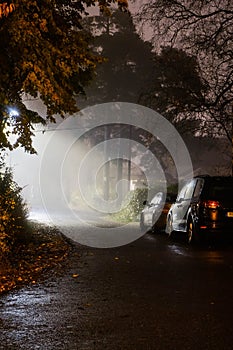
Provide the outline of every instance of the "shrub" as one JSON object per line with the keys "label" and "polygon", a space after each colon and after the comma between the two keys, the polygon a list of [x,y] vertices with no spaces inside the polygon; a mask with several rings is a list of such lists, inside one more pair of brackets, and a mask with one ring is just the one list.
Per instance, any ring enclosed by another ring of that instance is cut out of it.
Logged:
{"label": "shrub", "polygon": [[146,188],[137,188],[136,190],[132,191],[130,191],[123,202],[122,207],[122,208],[118,213],[114,214],[113,213],[113,218],[119,221],[126,222],[128,222],[137,221],[140,213],[144,206],[143,203],[147,199],[148,193],[148,189]]}
{"label": "shrub", "polygon": [[[143,201],[144,203],[145,199],[150,201],[157,192],[162,191],[160,184],[157,185],[152,188],[138,188],[135,190],[128,193],[124,201],[123,200],[122,208],[118,213],[114,214],[112,214],[112,218],[113,218],[118,221],[125,222],[139,221],[139,216],[144,207]],[[177,194],[177,184],[172,184],[174,185],[170,185],[167,189],[167,192],[172,193],[175,195]]]}
{"label": "shrub", "polygon": [[23,201],[21,194],[21,189],[13,180],[12,172],[8,169],[4,170],[6,171],[0,173],[0,254],[9,252],[14,244],[17,238],[25,231],[27,224],[27,211],[25,203]]}

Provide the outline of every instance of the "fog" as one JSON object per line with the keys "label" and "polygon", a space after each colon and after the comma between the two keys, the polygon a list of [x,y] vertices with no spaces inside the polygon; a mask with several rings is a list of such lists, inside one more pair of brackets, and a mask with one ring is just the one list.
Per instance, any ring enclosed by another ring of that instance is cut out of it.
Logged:
{"label": "fog", "polygon": [[[88,147],[81,142],[75,143],[69,132],[58,130],[51,130],[54,125],[50,125],[48,129],[44,133],[37,127],[33,141],[33,145],[36,150],[37,154],[33,154],[25,153],[23,149],[17,149],[9,153],[6,164],[12,168],[14,179],[22,189],[22,195],[28,204],[30,211],[42,207],[47,207],[45,209],[62,210],[68,207],[77,207],[77,209],[83,209],[85,204],[80,194],[78,183],[78,170],[82,160],[88,151]],[[88,188],[90,184],[90,178],[89,174],[84,174],[82,181],[83,185]],[[98,158],[102,159],[103,155],[95,153],[91,161],[93,166]]]}
{"label": "fog", "polygon": [[[33,154],[25,153],[23,149],[17,149],[9,153],[7,160],[7,164],[13,171],[14,179],[21,188],[23,197],[27,203],[30,211],[38,210],[43,208],[49,212],[59,212],[68,210],[85,211],[95,210],[106,214],[115,212],[120,210],[123,201],[129,190],[133,189],[132,185],[127,178],[124,169],[129,166],[127,157],[121,154],[123,170],[122,178],[117,178],[117,169],[118,153],[123,154],[123,150],[129,148],[128,144],[129,140],[121,139],[116,139],[108,140],[92,146],[79,138],[75,131],[78,127],[74,117],[73,128],[65,129],[64,126],[60,128],[53,124],[44,131],[39,126],[35,131],[35,136],[33,140],[33,145],[38,154]],[[141,145],[136,147],[139,154],[135,158],[135,162],[130,165],[131,169],[137,170],[137,176],[142,178],[144,186],[147,180],[139,166],[143,155],[145,156],[146,152],[145,148]],[[152,156],[148,153],[147,158],[155,168],[158,164],[154,161]],[[105,192],[106,180],[108,183],[108,198],[104,198]],[[111,151],[106,158],[106,148],[109,150],[111,146]],[[108,174],[106,174],[106,164],[108,168]]]}
{"label": "fog", "polygon": [[[83,210],[95,210],[106,214],[117,211],[121,208],[122,202],[128,191],[132,188],[132,184],[122,169],[120,179],[117,173],[117,160],[122,157],[121,167],[127,168],[129,161],[135,161],[134,165],[130,163],[130,168],[138,168],[137,177],[143,179],[145,185],[148,177],[143,176],[143,171],[140,164],[142,157],[147,151],[144,146],[135,144],[130,140],[122,138],[107,140],[103,136],[106,123],[112,118],[116,123],[118,116],[114,115],[109,115],[111,106],[105,112],[103,104],[98,110],[91,108],[72,117],[69,116],[64,120],[56,116],[57,123],[48,124],[45,128],[41,125],[36,125],[34,130],[33,145],[37,153],[33,155],[25,152],[22,148],[10,152],[7,159],[7,165],[12,168],[15,180],[22,188],[22,194],[28,205],[30,211],[44,209],[48,211]],[[36,110],[41,116],[45,116],[46,109],[40,100],[24,100],[29,109]],[[152,168],[159,169],[159,176],[163,178],[163,173],[157,160],[149,153],[146,158],[152,164]],[[137,155],[134,160],[127,153],[137,147]],[[90,130],[95,132],[85,137]],[[106,184],[108,188],[108,193],[106,198]],[[103,129],[96,131],[97,126]],[[101,136],[100,141],[95,139]],[[104,121],[102,115],[106,114]]]}
{"label": "fog", "polygon": [[[9,153],[7,164],[12,168],[15,180],[22,188],[22,194],[28,206],[31,219],[46,222],[67,228],[67,234],[72,237],[77,235],[77,224],[82,225],[78,242],[94,246],[118,246],[130,242],[143,234],[137,222],[136,228],[120,229],[122,225],[111,221],[109,214],[116,213],[126,204],[125,199],[130,190],[140,187],[145,187],[155,190],[155,183],[160,186],[159,190],[166,192],[167,186],[165,169],[161,165],[160,153],[165,156],[164,152],[155,154],[139,141],[137,137],[133,139],[120,131],[123,124],[125,130],[132,125],[137,129],[148,130],[163,144],[172,155],[179,177],[185,169],[192,169],[190,159],[182,141],[177,133],[164,118],[152,111],[140,106],[128,103],[108,103],[87,108],[74,116],[67,116],[64,121],[58,117],[56,124],[49,124],[45,128],[39,125],[35,127],[33,145],[38,154],[26,154],[23,149],[17,149]],[[89,230],[90,225],[96,229]],[[115,230],[108,230],[111,226]],[[88,227],[86,231],[83,227]],[[69,229],[73,226],[74,230]]]}
{"label": "fog", "polygon": [[[12,168],[14,179],[22,189],[22,194],[27,204],[29,212],[29,219],[40,222],[57,226],[66,235],[82,244],[97,247],[107,247],[118,246],[133,241],[142,235],[138,225],[128,228],[121,236],[120,228],[122,224],[114,223],[107,216],[111,213],[120,210],[124,198],[129,189],[128,181],[124,179],[113,180],[109,181],[110,189],[110,198],[104,198],[104,188],[106,181],[105,167],[110,161],[114,162],[119,151],[118,143],[121,142],[121,146],[125,149],[126,145],[120,140],[109,140],[92,147],[80,138],[76,130],[86,130],[80,126],[80,120],[73,118],[69,120],[69,128],[62,123],[57,125],[49,125],[44,132],[39,125],[36,129],[33,144],[38,154],[26,154],[23,149],[17,149],[9,153],[6,164]],[[115,153],[110,154],[111,159],[106,158],[106,145],[109,141]],[[113,177],[111,172],[108,177]]]}
{"label": "fog", "polygon": [[[30,217],[47,221],[45,214],[48,216],[55,212],[62,214],[68,213],[72,210],[90,210],[89,204],[84,202],[80,193],[78,182],[78,170],[84,156],[88,151],[89,147],[82,142],[80,138],[85,130],[79,118],[70,118],[68,127],[64,126],[62,118],[56,117],[57,123],[50,123],[45,127],[41,125],[36,125],[34,131],[33,146],[38,154],[30,154],[25,152],[23,148],[19,148],[9,153],[6,159],[6,165],[12,169],[15,182],[22,188],[22,195],[27,204],[30,215]],[[24,100],[28,108],[37,111],[41,116],[45,116],[46,109],[40,100]],[[88,189],[90,183],[89,174],[84,174],[83,185]],[[98,158],[101,162],[103,155],[96,153],[91,161],[93,166]]]}

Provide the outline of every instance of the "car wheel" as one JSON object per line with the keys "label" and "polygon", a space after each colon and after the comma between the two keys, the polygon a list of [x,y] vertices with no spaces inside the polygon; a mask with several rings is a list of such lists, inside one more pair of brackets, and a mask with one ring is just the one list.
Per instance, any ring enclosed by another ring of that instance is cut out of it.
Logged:
{"label": "car wheel", "polygon": [[156,225],[156,219],[154,215],[153,214],[152,221],[152,226],[151,231],[152,233],[156,233],[158,230],[157,226]]}

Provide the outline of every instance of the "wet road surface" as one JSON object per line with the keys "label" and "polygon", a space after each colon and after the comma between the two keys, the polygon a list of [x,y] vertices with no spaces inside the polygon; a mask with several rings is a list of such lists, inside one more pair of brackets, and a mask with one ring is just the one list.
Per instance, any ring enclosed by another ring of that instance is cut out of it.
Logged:
{"label": "wet road surface", "polygon": [[202,247],[188,247],[180,241],[170,242],[165,235],[148,234],[134,242],[118,248],[106,249],[90,248],[76,244],[63,275],[52,277],[45,282],[12,292],[0,298],[0,349],[14,349],[25,350],[34,349],[51,350],[64,349],[71,350],[75,349],[86,350],[92,349],[135,350],[193,349],[225,350],[232,349],[233,339],[233,245],[214,245]]}

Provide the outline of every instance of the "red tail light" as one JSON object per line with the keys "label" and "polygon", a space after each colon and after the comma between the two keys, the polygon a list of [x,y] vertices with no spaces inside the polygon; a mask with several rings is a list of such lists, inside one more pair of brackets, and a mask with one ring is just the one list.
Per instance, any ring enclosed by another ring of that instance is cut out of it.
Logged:
{"label": "red tail light", "polygon": [[220,205],[221,204],[217,201],[211,200],[205,200],[207,201],[203,201],[203,206],[206,208],[213,209],[217,209]]}

